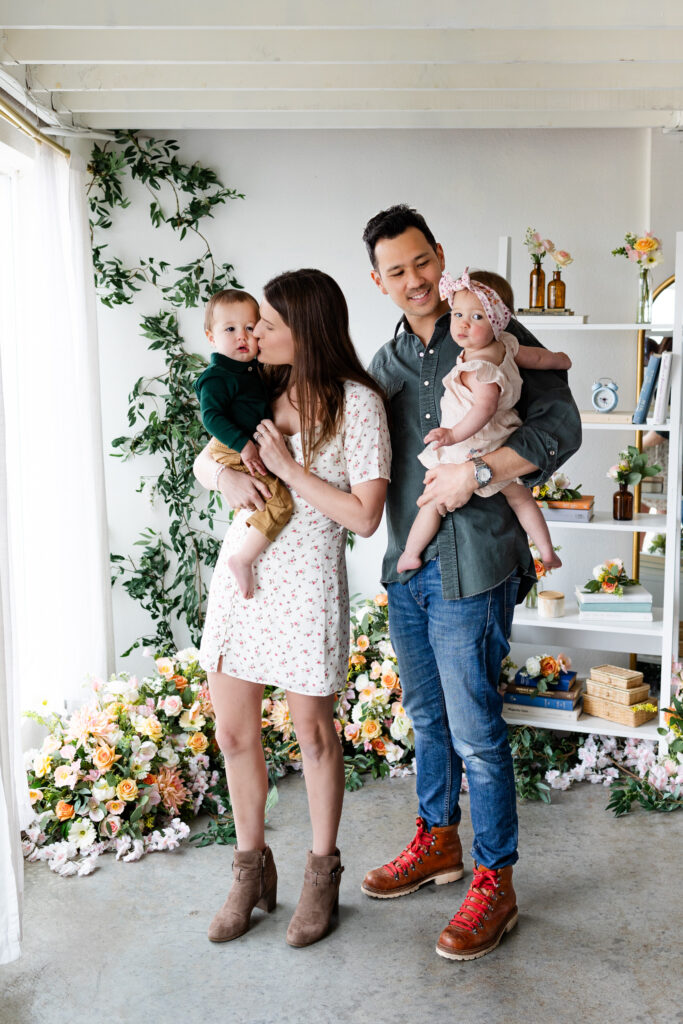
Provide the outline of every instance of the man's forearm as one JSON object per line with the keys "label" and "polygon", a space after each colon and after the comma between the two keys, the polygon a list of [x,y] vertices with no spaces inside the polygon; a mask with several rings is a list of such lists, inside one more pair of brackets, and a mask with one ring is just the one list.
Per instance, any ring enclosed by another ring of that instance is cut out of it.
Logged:
{"label": "man's forearm", "polygon": [[484,456],[484,460],[491,468],[493,475],[491,482],[496,484],[513,480],[526,474],[534,472],[538,467],[534,464],[521,456],[510,447],[502,447]]}

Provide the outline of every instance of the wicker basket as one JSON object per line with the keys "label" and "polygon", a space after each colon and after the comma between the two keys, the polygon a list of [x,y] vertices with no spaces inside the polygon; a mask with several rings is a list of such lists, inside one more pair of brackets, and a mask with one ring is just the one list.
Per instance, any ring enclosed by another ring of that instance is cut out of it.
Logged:
{"label": "wicker basket", "polygon": [[619,704],[629,706],[647,700],[649,696],[649,688],[647,684],[626,689],[594,680],[590,677],[586,682],[586,690],[589,695],[604,699]]}
{"label": "wicker basket", "polygon": [[591,668],[590,675],[593,680],[614,686],[629,689],[643,684],[643,673],[616,666],[607,664]]}
{"label": "wicker basket", "polygon": [[585,693],[583,700],[583,712],[588,714],[624,725],[637,727],[657,716],[657,710],[651,711],[640,709],[634,711],[628,706]]}

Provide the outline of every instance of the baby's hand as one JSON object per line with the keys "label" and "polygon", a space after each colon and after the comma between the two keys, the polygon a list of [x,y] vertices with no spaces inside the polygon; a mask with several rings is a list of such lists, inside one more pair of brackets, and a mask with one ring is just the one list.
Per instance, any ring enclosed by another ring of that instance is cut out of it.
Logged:
{"label": "baby's hand", "polygon": [[242,462],[248,470],[251,475],[256,475],[258,474],[265,475],[267,471],[260,457],[258,448],[253,441],[248,441],[241,451],[240,456]]}
{"label": "baby's hand", "polygon": [[432,448],[435,449],[446,445],[450,445],[453,443],[451,429],[439,427],[433,429],[425,436],[424,440],[427,444],[432,443]]}

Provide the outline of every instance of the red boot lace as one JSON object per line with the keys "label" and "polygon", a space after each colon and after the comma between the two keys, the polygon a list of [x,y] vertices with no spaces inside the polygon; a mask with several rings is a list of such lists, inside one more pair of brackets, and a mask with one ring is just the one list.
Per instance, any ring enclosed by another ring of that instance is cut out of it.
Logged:
{"label": "red boot lace", "polygon": [[409,869],[414,869],[416,864],[422,860],[421,854],[427,854],[435,841],[435,837],[427,828],[422,818],[416,817],[417,832],[415,836],[401,853],[395,859],[384,865],[386,869],[392,872],[395,878],[399,878],[399,870],[406,876]]}
{"label": "red boot lace", "polygon": [[474,877],[467,894],[460,908],[451,920],[450,924],[454,927],[475,932],[492,908],[494,898],[497,892],[499,883],[497,873],[494,869],[476,868],[474,872]]}

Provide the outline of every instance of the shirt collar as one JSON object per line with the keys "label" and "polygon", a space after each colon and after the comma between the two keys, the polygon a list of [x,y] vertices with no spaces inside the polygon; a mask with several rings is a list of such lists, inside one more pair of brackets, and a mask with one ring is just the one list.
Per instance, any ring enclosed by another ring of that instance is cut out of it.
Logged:
{"label": "shirt collar", "polygon": [[222,368],[234,373],[241,374],[248,372],[253,367],[258,365],[256,359],[245,362],[232,359],[218,352],[214,352],[211,356],[211,365]]}
{"label": "shirt collar", "polygon": [[[449,331],[450,325],[450,311],[437,318],[430,343],[439,343]],[[405,315],[403,315],[396,325],[394,336],[394,340],[398,339],[399,335],[404,334],[416,338]]]}

